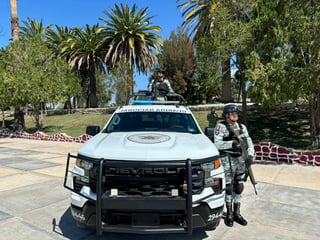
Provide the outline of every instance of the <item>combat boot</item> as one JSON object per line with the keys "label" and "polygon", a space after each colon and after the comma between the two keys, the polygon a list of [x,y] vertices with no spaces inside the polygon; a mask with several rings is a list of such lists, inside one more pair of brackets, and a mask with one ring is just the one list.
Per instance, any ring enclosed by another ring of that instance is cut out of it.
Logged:
{"label": "combat boot", "polygon": [[226,204],[227,210],[226,218],[225,220],[225,224],[230,227],[234,226],[233,225],[234,217],[232,209],[232,203],[228,203]]}
{"label": "combat boot", "polygon": [[247,221],[244,219],[240,213],[240,203],[234,203],[234,221],[240,224],[241,225],[245,226],[247,225]]}

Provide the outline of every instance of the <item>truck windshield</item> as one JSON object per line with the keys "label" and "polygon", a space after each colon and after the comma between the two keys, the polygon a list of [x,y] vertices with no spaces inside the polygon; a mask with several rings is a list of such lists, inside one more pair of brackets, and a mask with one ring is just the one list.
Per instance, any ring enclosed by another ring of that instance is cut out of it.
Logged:
{"label": "truck windshield", "polygon": [[124,113],[118,113],[113,116],[109,123],[103,131],[104,133],[119,132],[145,131],[177,132],[197,134],[201,132],[200,131],[191,114],[178,113],[166,112],[126,112]]}

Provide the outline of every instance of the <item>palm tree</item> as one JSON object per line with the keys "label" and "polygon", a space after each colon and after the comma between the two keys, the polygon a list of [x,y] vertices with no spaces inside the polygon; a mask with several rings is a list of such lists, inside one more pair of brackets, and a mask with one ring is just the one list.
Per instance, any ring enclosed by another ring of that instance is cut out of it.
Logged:
{"label": "palm tree", "polygon": [[18,17],[17,4],[17,0],[10,0],[11,10],[11,26],[12,40],[14,41],[19,39],[19,22]]}
{"label": "palm tree", "polygon": [[96,82],[96,71],[105,72],[105,65],[103,60],[101,51],[103,43],[101,33],[102,28],[97,24],[91,27],[87,24],[84,29],[76,28],[72,28],[68,39],[62,43],[61,50],[61,55],[67,58],[69,66],[77,72],[83,81],[89,81],[87,107],[98,107],[97,91]]}
{"label": "palm tree", "polygon": [[105,24],[103,31],[103,40],[106,52],[105,51],[104,59],[106,64],[109,69],[116,67],[118,62],[124,62],[132,73],[131,75],[131,79],[128,79],[130,88],[128,94],[132,94],[134,85],[133,77],[134,67],[139,72],[146,73],[151,70],[157,60],[155,53],[152,50],[158,51],[158,45],[160,42],[161,36],[153,32],[162,30],[159,26],[153,25],[150,23],[152,18],[147,15],[147,8],[142,8],[139,12],[135,3],[131,9],[126,5],[121,4],[120,8],[116,3],[115,6],[111,11],[111,13],[104,11],[103,12],[107,17],[107,19],[100,18]]}
{"label": "palm tree", "polygon": [[[55,31],[51,28],[47,28],[46,31],[46,43],[48,47],[53,53],[56,56],[61,56],[62,54],[62,49],[65,49],[69,47],[68,39],[72,38],[72,32],[71,28],[65,27],[61,27],[57,25],[55,25]],[[77,94],[73,94],[73,104],[74,108],[78,108],[78,98]],[[69,96],[65,103],[65,108],[68,108],[69,112],[71,109],[71,96]],[[66,52],[63,57],[64,57],[64,60],[68,63],[70,56],[68,56]],[[76,73],[77,73],[77,69],[73,69]],[[79,78],[81,78],[80,74],[77,74]]]}
{"label": "palm tree", "polygon": [[[197,41],[203,36],[208,36],[212,32],[214,17],[214,13],[217,7],[216,1],[208,0],[201,0],[203,1],[195,0],[190,0],[185,2],[178,5],[178,6],[183,12],[182,14],[185,18],[181,26],[187,27],[193,37],[193,41]],[[178,3],[183,0],[177,0]]]}
{"label": "palm tree", "polygon": [[[183,11],[182,16],[186,16],[181,26],[188,28],[193,36],[193,42],[195,42],[204,36],[210,36],[212,32],[215,25],[216,10],[221,7],[221,1],[217,0],[189,0],[182,3],[177,6]],[[222,64],[222,95],[221,97],[223,101],[227,102],[232,100],[231,87],[231,79],[230,62],[231,54]],[[177,2],[181,2],[183,0],[177,0]]]}
{"label": "palm tree", "polygon": [[47,30],[52,26],[50,25],[45,27],[43,23],[43,21],[38,22],[29,18],[28,17],[27,21],[23,20],[22,21],[24,25],[20,27],[20,38],[25,39],[36,39],[36,38],[42,41],[45,41],[46,35]]}
{"label": "palm tree", "polygon": [[[19,39],[19,23],[17,7],[17,0],[10,0],[11,12],[11,28],[12,40],[14,41],[18,41]],[[21,106],[15,106],[14,117],[14,130],[24,130],[25,128],[24,113]]]}
{"label": "palm tree", "polygon": [[[56,30],[51,29],[53,28],[48,28],[46,31],[46,42],[48,47],[53,51],[56,56],[60,55],[62,51],[62,48],[70,37],[71,37],[71,29],[67,27],[61,27],[57,25],[55,25]],[[66,61],[68,61],[68,57],[66,55]]]}

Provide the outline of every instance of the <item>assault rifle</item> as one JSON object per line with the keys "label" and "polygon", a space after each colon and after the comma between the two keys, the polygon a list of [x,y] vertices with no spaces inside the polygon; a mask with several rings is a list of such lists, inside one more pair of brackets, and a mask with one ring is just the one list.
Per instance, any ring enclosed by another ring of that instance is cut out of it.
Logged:
{"label": "assault rifle", "polygon": [[[245,140],[246,139],[243,139],[241,134],[240,131],[235,129],[235,125],[230,127],[232,128],[231,129],[235,135],[240,144],[241,149],[242,153],[240,157],[245,163],[248,161],[248,157],[247,144]],[[250,165],[246,164],[247,175],[248,175],[252,184],[256,195],[257,195],[257,191],[255,186],[257,183],[254,176],[252,169]]]}

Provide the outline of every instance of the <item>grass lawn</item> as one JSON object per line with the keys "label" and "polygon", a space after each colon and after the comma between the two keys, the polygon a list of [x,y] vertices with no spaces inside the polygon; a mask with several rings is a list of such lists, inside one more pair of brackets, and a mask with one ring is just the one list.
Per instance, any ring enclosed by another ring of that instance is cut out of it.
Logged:
{"label": "grass lawn", "polygon": [[286,147],[290,147],[298,149],[307,149],[311,147],[310,136],[309,112],[303,109],[277,110],[269,110],[258,109],[248,112],[248,128],[254,142],[270,142],[278,144]]}
{"label": "grass lawn", "polygon": [[[254,143],[261,142],[271,142],[282,146],[300,149],[307,149],[310,145],[309,122],[309,113],[305,110],[301,109],[279,110],[266,110],[261,108],[248,111],[248,129]],[[102,128],[111,115],[110,114],[95,112],[93,113],[85,113],[87,114],[78,113],[62,115],[46,116],[43,117],[43,123],[44,127],[43,132],[50,135],[57,133],[65,133],[71,136],[76,137],[84,134],[87,125],[98,125]],[[193,111],[194,114],[203,130],[208,126],[207,115],[210,111]],[[36,131],[32,118],[29,116],[25,116],[25,120],[27,131],[31,133]],[[6,118],[6,127],[12,127],[13,118]],[[218,115],[221,116],[221,112],[217,111]]]}
{"label": "grass lawn", "polygon": [[[97,112],[91,113],[85,113],[85,114],[76,112],[78,113],[61,115],[45,116],[43,118],[43,124],[44,126],[42,131],[50,135],[57,133],[65,133],[70,136],[76,137],[84,134],[86,130],[86,126],[91,125],[98,125],[102,128],[105,124],[111,115],[112,114],[106,114]],[[31,133],[36,131],[34,122],[30,116],[26,116],[25,118],[27,131]]]}

